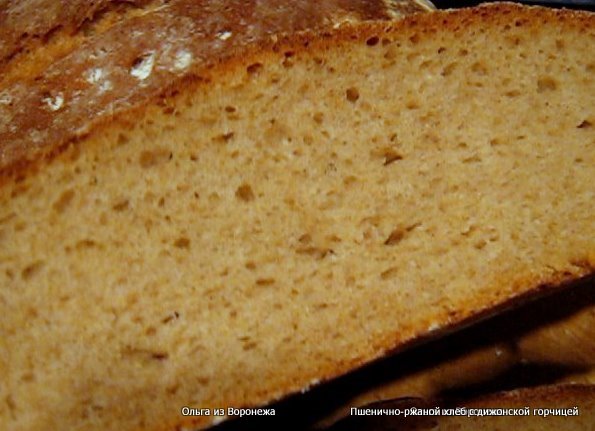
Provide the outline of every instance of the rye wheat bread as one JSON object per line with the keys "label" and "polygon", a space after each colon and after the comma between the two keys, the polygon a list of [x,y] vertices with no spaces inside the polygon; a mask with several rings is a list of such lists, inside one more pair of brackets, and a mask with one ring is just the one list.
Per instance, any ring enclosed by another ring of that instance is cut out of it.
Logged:
{"label": "rye wheat bread", "polygon": [[0,389],[0,416],[7,429],[173,429],[182,425],[207,426],[220,417],[180,417],[181,406],[204,408],[260,405],[345,372],[418,339],[470,321],[511,300],[593,273],[595,266],[595,218],[593,203],[595,171],[593,76],[595,65],[593,14],[502,5],[422,15],[394,23],[355,24],[320,34],[302,34],[268,42],[213,66],[192,68],[161,97],[101,123],[66,146],[44,141],[52,157],[22,158],[15,164],[6,163],[1,195],[0,373],[7,377]]}

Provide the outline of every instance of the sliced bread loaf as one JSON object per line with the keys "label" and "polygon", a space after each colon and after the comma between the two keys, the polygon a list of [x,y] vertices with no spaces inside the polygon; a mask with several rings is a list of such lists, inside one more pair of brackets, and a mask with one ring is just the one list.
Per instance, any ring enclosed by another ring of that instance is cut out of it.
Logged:
{"label": "sliced bread loaf", "polygon": [[205,427],[223,418],[212,416],[182,417],[182,406],[211,409],[261,405],[340,374],[419,339],[474,320],[508,302],[592,273],[595,268],[595,171],[594,118],[595,16],[502,4],[475,9],[427,14],[393,23],[354,24],[323,34],[302,34],[260,44],[212,67],[195,67],[152,102],[94,126],[86,136],[56,145],[42,158],[34,151],[5,169],[0,194],[0,375],[0,420],[11,430],[66,429],[164,430],[193,424]]}

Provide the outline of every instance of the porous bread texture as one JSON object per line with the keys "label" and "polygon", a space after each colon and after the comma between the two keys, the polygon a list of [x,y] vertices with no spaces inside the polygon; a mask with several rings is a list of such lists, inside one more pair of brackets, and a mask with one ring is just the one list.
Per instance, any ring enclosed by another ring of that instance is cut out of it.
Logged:
{"label": "porous bread texture", "polygon": [[41,161],[0,188],[0,376],[0,422],[9,430],[72,429],[168,430],[180,425],[208,426],[216,417],[181,417],[181,406],[203,408],[260,405],[347,371],[420,337],[457,323],[522,294],[592,273],[595,266],[594,50],[594,16],[502,5],[471,10],[435,13],[392,24],[368,24],[344,28],[324,37],[296,36],[201,73],[202,80],[177,85],[178,94],[105,124],[49,161]]}

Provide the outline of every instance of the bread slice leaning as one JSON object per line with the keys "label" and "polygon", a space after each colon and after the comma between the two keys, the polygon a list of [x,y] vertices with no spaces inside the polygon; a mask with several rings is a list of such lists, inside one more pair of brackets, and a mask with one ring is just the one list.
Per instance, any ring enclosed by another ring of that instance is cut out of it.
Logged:
{"label": "bread slice leaning", "polygon": [[474,320],[514,300],[595,272],[595,147],[594,18],[592,14],[503,5],[421,15],[394,23],[358,24],[320,35],[308,34],[282,38],[207,69],[196,69],[153,103],[117,116],[49,158],[39,159],[4,177],[1,189],[0,348],[0,419],[11,430],[64,429],[172,430],[182,426],[206,427],[225,418],[212,416],[181,416],[182,407],[213,409],[262,405],[343,373],[417,340]]}

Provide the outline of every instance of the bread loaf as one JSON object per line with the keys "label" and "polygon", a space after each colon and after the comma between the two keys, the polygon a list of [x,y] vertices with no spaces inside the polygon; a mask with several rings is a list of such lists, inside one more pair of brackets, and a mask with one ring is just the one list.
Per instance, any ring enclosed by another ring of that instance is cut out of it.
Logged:
{"label": "bread loaf", "polygon": [[[75,68],[45,92],[34,86],[21,107],[9,92],[0,117],[3,181],[0,190],[0,375],[0,421],[9,430],[68,429],[170,430],[193,426],[206,427],[225,418],[217,416],[181,416],[182,407],[211,409],[262,405],[349,371],[382,355],[480,318],[505,305],[595,272],[594,50],[594,15],[501,4],[466,10],[423,14],[392,23],[367,23],[261,41],[215,63],[192,63],[165,91],[151,92],[142,104],[80,129],[86,110],[60,115],[71,103],[83,110],[75,95],[87,69]],[[143,53],[127,72],[140,84],[166,61],[176,62],[164,51]]]}

